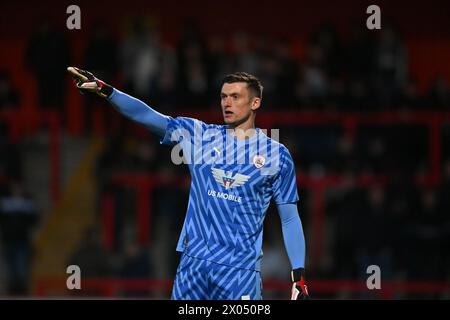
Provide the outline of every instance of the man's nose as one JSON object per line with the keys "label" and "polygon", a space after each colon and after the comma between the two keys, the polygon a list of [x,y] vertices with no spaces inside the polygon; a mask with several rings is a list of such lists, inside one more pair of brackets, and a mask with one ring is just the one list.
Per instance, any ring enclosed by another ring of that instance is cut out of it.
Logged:
{"label": "man's nose", "polygon": [[226,97],[224,103],[225,107],[231,107],[232,105],[232,101],[231,97]]}

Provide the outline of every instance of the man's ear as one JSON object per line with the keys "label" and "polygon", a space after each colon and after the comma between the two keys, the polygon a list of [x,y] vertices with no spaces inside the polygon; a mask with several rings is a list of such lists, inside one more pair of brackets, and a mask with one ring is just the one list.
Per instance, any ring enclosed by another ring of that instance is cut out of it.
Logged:
{"label": "man's ear", "polygon": [[261,103],[261,99],[257,97],[254,97],[253,99],[252,97],[251,108],[254,112],[255,111],[260,107]]}

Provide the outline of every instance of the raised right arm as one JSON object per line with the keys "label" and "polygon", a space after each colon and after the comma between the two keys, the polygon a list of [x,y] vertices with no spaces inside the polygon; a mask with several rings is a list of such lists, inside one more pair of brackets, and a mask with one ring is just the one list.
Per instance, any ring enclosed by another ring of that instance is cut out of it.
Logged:
{"label": "raised right arm", "polygon": [[143,102],[114,88],[96,77],[88,71],[73,67],[68,67],[67,71],[71,74],[75,81],[77,88],[82,92],[92,92],[97,94],[101,97],[106,99],[121,113],[128,118],[146,127],[154,133],[162,137],[165,135],[167,127],[170,117],[164,115],[156,111]]}
{"label": "raised right arm", "polygon": [[169,119],[169,117],[158,112],[140,100],[133,97],[114,88],[112,94],[106,98],[114,108],[126,117],[146,127],[154,133],[162,137],[165,133]]}

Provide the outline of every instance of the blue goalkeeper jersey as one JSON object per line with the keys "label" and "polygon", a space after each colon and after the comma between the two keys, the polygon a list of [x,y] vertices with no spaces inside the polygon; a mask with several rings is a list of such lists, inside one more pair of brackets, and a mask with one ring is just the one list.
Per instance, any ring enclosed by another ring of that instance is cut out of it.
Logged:
{"label": "blue goalkeeper jersey", "polygon": [[172,161],[188,163],[191,176],[191,184],[188,208],[176,250],[194,257],[234,267],[260,271],[260,262],[262,255],[263,222],[271,200],[274,199],[277,204],[294,203],[298,201],[295,169],[291,155],[285,146],[270,138],[261,129],[256,129],[255,134],[244,140],[237,139],[225,125],[211,125],[192,118],[178,117],[169,119],[165,134],[161,141],[162,144],[175,145],[172,151]]}

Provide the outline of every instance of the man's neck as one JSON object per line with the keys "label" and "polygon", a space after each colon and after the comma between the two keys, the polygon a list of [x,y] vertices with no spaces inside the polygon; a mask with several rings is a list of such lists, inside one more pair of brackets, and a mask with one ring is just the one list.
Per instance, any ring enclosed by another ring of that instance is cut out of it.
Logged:
{"label": "man's neck", "polygon": [[251,117],[248,120],[234,127],[230,126],[230,129],[232,129],[232,134],[239,140],[244,140],[248,139],[252,137],[256,134],[254,119],[255,118]]}

